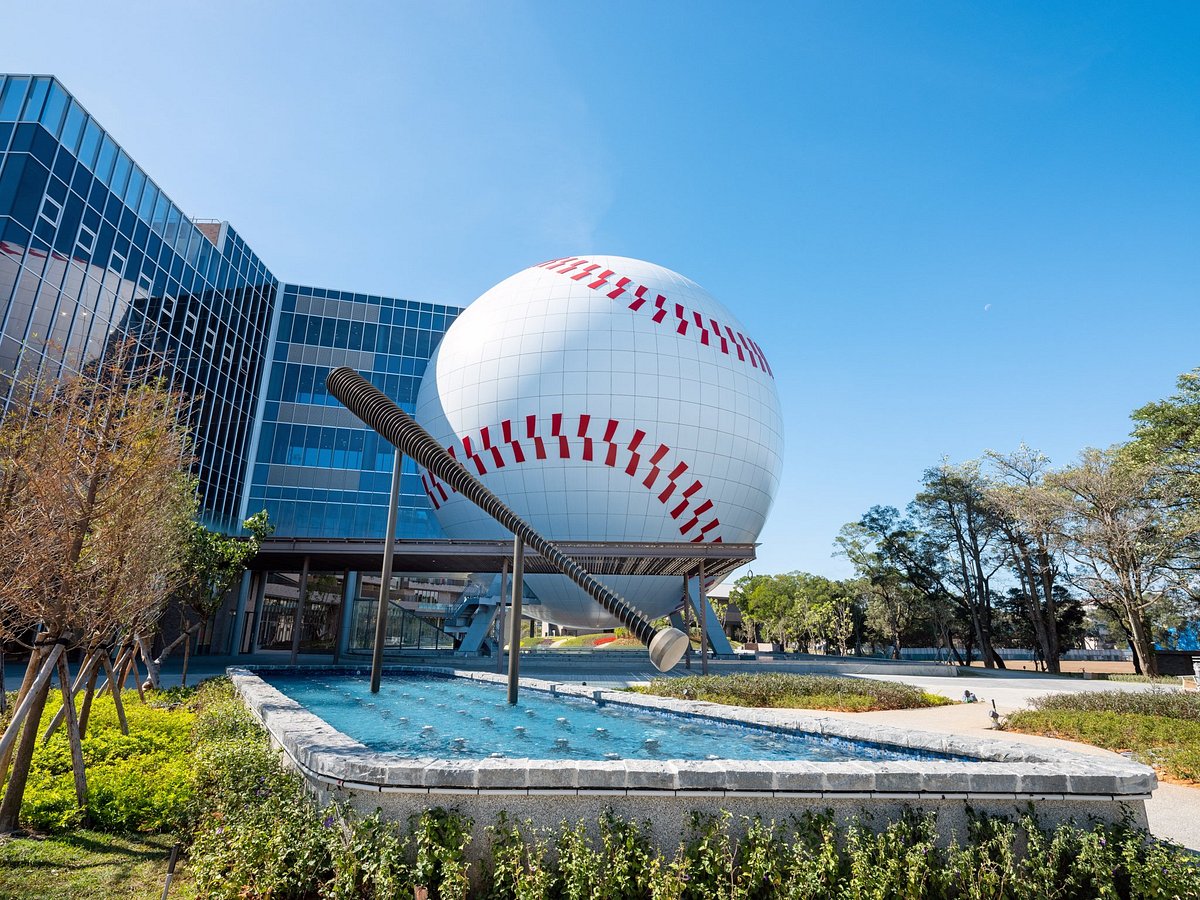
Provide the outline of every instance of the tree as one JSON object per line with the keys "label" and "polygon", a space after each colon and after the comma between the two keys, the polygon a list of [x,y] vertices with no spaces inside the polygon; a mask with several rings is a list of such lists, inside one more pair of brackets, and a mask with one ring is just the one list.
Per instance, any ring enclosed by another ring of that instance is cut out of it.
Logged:
{"label": "tree", "polygon": [[[967,620],[962,598],[955,595],[945,572],[945,547],[915,523],[911,516],[903,516],[894,506],[874,506],[856,522],[844,526],[837,540],[839,552],[851,559],[860,575],[876,588],[875,611],[871,618],[876,634],[893,644],[893,653],[898,652],[895,641],[903,640],[903,634],[923,619],[950,655],[964,662],[954,642],[959,618]],[[974,646],[973,632],[968,630],[963,634],[968,659]],[[880,628],[889,618],[895,625],[891,628]],[[879,604],[889,604],[890,612],[885,613]],[[897,585],[903,585],[907,590],[896,594]]]}
{"label": "tree", "polygon": [[1007,548],[1008,563],[1020,587],[1014,598],[1021,600],[1031,628],[1030,636],[1049,672],[1060,673],[1061,643],[1059,632],[1058,581],[1062,569],[1054,539],[1058,507],[1049,500],[1043,487],[1051,462],[1044,454],[1021,445],[1016,452],[1007,455],[989,451],[987,455],[997,473],[996,479],[984,487],[985,502],[990,506]]}
{"label": "tree", "polygon": [[807,595],[809,627],[814,639],[821,641],[827,651],[831,646],[838,655],[849,655],[850,643],[856,633],[861,631],[865,615],[865,599],[867,592],[862,584],[856,581],[831,580],[818,575],[809,575],[805,590]]}
{"label": "tree", "polygon": [[930,575],[935,576],[942,588],[967,614],[986,667],[1004,667],[1003,661],[995,650],[992,632],[992,579],[1003,566],[1002,537],[999,522],[987,500],[987,483],[976,460],[957,465],[946,463],[925,471],[922,489],[910,508],[924,529],[933,549]]}
{"label": "tree", "polygon": [[104,647],[104,664],[108,665],[107,646],[157,610],[170,591],[181,562],[181,539],[197,508],[194,481],[187,472],[191,459],[182,398],[149,373],[131,368],[128,354],[117,348],[103,368],[32,391],[27,415],[10,414],[0,426],[0,596],[4,597],[5,632],[26,635],[32,627],[39,629],[13,717],[0,740],[0,782],[13,766],[0,807],[0,834],[16,828],[41,714],[50,689],[50,675],[56,669],[66,706],[79,804],[86,802],[86,785],[79,736],[63,652],[80,646],[89,665]]}
{"label": "tree", "polygon": [[807,573],[795,571],[773,575],[746,575],[736,582],[729,599],[742,611],[743,619],[754,631],[765,630],[783,645],[796,644],[807,653],[819,645],[826,650],[832,647],[842,654],[848,653],[848,643],[862,617],[861,610],[857,608],[858,594],[844,583]]}
{"label": "tree", "polygon": [[757,632],[763,628],[785,646],[795,619],[795,609],[799,587],[796,572],[778,575],[748,575],[737,579],[730,599],[737,604],[745,620]]}
{"label": "tree", "polygon": [[190,522],[184,544],[181,562],[172,597],[179,606],[181,623],[180,633],[158,656],[148,663],[148,683],[158,689],[160,666],[181,643],[186,648],[181,683],[186,684],[190,639],[198,634],[203,639],[203,631],[221,607],[225,594],[235,586],[242,577],[249,562],[257,553],[263,540],[275,530],[269,523],[267,513],[263,510],[247,519],[242,525],[249,537],[230,536],[210,530],[197,520]]}
{"label": "tree", "polygon": [[1166,524],[1178,545],[1177,565],[1189,577],[1189,593],[1194,597],[1200,594],[1196,582],[1200,569],[1200,367],[1179,376],[1177,384],[1178,392],[1167,399],[1147,404],[1131,413],[1135,424],[1131,441],[1121,449],[1121,456],[1130,464],[1152,474],[1149,487],[1158,492],[1166,513]]}
{"label": "tree", "polygon": [[1185,589],[1177,563],[1179,547],[1172,520],[1176,501],[1156,467],[1133,462],[1117,448],[1106,450],[1086,449],[1077,465],[1046,476],[1044,498],[1054,507],[1057,536],[1065,554],[1076,566],[1068,572],[1068,579],[1096,603],[1110,611],[1126,630],[1140,670],[1149,675],[1157,674],[1149,612],[1152,606]]}
{"label": "tree", "polygon": [[919,617],[924,596],[914,585],[896,555],[904,539],[905,528],[894,509],[876,507],[857,523],[849,523],[842,527],[836,540],[839,555],[845,556],[853,565],[856,573],[867,588],[866,623],[872,632],[881,637],[891,646],[892,658],[900,659],[903,636]]}

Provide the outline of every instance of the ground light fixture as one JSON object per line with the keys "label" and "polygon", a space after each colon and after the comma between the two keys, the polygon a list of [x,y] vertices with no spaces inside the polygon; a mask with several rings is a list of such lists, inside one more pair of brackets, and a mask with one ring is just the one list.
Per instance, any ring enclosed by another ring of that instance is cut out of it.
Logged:
{"label": "ground light fixture", "polygon": [[[389,398],[352,368],[340,367],[332,370],[326,380],[327,390],[357,417],[397,448],[475,504],[514,534],[514,602],[518,596],[516,589],[520,582],[518,566],[523,559],[523,546],[527,544],[552,567],[570,579],[617,619],[648,648],[651,662],[660,671],[668,671],[682,658],[689,645],[687,635],[675,628],[657,629],[625,599],[593,577],[584,568],[536,531],[459,463],[427,432]],[[515,703],[516,667],[511,661],[517,657],[519,644],[515,639],[511,644],[509,700]],[[514,608],[513,620],[519,630],[518,608]],[[379,620],[383,619],[382,605],[384,596],[382,587]],[[377,650],[381,632],[377,630]],[[378,683],[373,671],[372,684]]]}

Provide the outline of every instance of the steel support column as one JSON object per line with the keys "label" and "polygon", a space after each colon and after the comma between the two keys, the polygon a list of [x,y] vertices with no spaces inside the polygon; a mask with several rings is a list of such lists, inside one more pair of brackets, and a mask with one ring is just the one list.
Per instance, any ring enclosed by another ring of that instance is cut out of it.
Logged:
{"label": "steel support column", "polygon": [[699,569],[697,578],[700,610],[699,616],[701,628],[701,670],[703,675],[708,675],[709,639],[706,590],[705,581],[704,561],[702,558],[699,562]]}
{"label": "steel support column", "polygon": [[310,564],[310,557],[304,556],[294,617],[291,645],[290,664],[296,665],[298,658],[303,619],[303,614],[306,601]]}
{"label": "steel support column", "polygon": [[390,598],[390,586],[394,553],[397,512],[400,489],[403,454],[397,447],[394,453],[394,462],[389,500],[385,540],[379,592],[379,601],[373,647],[370,686],[370,693],[378,693],[380,688],[385,640]]}
{"label": "steel support column", "polygon": [[496,670],[498,674],[504,672],[505,610],[506,583],[508,579],[509,560],[505,559],[502,565],[498,595],[497,624],[497,637]]}
{"label": "steel support column", "polygon": [[524,539],[519,535],[514,535],[512,577],[512,596],[510,616],[510,643],[508,665],[508,704],[513,705],[517,704],[518,696],[519,665],[521,634],[521,609],[523,589],[524,559]]}

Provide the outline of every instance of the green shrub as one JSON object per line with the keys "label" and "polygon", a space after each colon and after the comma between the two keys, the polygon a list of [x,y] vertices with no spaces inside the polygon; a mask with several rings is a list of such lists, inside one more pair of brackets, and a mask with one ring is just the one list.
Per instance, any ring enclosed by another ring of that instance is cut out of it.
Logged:
{"label": "green shrub", "polygon": [[409,843],[408,839],[399,835],[392,823],[383,820],[379,811],[365,819],[355,821],[347,814],[340,814],[343,840],[336,843],[332,855],[333,877],[322,893],[331,900],[380,900],[401,896],[412,883],[410,868],[407,862]]}
{"label": "green shrub", "polygon": [[[88,791],[86,818],[94,828],[109,831],[171,831],[185,825],[192,799],[191,744],[193,712],[177,703],[170,709],[155,706],[160,695],[150,692],[144,705],[134,694],[123,696],[130,734],[122,735],[111,695],[97,695],[93,701],[87,734],[82,745]],[[34,754],[22,809],[22,820],[28,827],[52,833],[72,829],[83,825],[84,813],[77,806],[66,725],[59,728],[47,744],[39,744]],[[61,695],[52,693],[40,725],[44,729],[61,706]]]}
{"label": "green shrub", "polygon": [[831,812],[805,811],[801,817],[793,819],[791,845],[784,853],[787,889],[784,896],[791,900],[813,900],[833,896],[837,885],[844,879],[846,864],[839,847],[839,832]]}
{"label": "green shrub", "polygon": [[415,858],[412,873],[414,884],[428,888],[433,900],[466,900],[469,893],[469,868],[466,859],[466,849],[470,841],[471,820],[455,811],[435,807],[409,819],[415,847]]}
{"label": "green shrub", "polygon": [[1131,750],[1137,759],[1154,767],[1169,777],[1183,781],[1200,781],[1200,721],[1134,712],[1099,711],[1052,708],[1042,710],[1021,710],[1007,717],[1004,724],[1006,729],[1030,733],[1045,734],[1080,741],[1113,750]]}
{"label": "green shrub", "polygon": [[861,678],[772,673],[702,676],[689,676],[653,679],[648,686],[633,689],[655,695],[752,707],[822,709],[849,711],[892,710],[937,706],[952,703],[949,699],[904,684]]}
{"label": "green shrub", "polygon": [[1030,704],[1033,709],[1044,711],[1107,712],[1200,721],[1200,693],[1153,688],[1143,691],[1108,690],[1052,694],[1031,700]]}

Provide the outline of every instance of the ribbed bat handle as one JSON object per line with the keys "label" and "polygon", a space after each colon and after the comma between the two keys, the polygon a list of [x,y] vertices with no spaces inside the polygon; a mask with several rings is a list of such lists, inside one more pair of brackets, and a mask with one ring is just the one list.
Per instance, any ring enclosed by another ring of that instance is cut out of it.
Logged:
{"label": "ribbed bat handle", "polygon": [[359,418],[396,447],[490,515],[508,530],[517,535],[548,563],[575,583],[634,634],[649,649],[652,662],[660,671],[667,671],[677,663],[687,649],[689,639],[676,628],[658,630],[626,600],[593,577],[552,542],[544,538],[459,463],[427,432],[389,398],[352,368],[340,367],[331,371],[326,381],[328,391]]}

